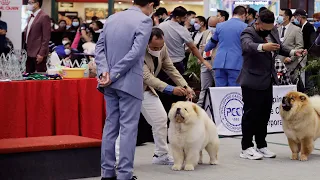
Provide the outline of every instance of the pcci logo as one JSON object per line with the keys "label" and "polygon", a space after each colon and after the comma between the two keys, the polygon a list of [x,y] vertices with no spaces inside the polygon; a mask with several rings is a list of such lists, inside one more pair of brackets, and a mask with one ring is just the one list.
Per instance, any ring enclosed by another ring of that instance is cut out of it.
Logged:
{"label": "pcci logo", "polygon": [[220,107],[219,106],[220,117],[221,121],[225,127],[229,130],[233,132],[241,132],[241,120],[243,113],[243,108],[242,95],[239,93],[233,92],[228,94],[221,100]]}

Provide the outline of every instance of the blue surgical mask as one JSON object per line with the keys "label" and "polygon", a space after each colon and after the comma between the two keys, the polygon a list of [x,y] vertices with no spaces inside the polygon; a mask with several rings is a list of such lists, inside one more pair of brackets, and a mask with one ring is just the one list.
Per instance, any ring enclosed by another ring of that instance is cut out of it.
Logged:
{"label": "blue surgical mask", "polygon": [[300,21],[299,23],[298,19],[295,18],[293,22],[297,25],[300,25]]}
{"label": "blue surgical mask", "polygon": [[281,23],[282,25],[284,21],[284,17],[282,16],[278,16],[277,21],[276,19],[277,24],[281,25]]}
{"label": "blue surgical mask", "polygon": [[193,23],[195,24],[193,25],[196,31],[198,31],[201,27],[201,25],[197,23]]}
{"label": "blue surgical mask", "polygon": [[314,24],[313,24],[316,29],[318,29],[320,26],[320,22],[314,22]]}
{"label": "blue surgical mask", "polygon": [[72,25],[75,27],[79,26],[79,22],[72,22]]}
{"label": "blue surgical mask", "polygon": [[216,29],[215,27],[208,27],[208,28],[211,32],[213,35],[215,33]]}
{"label": "blue surgical mask", "polygon": [[190,25],[194,25],[195,23],[195,19],[193,17],[190,21]]}

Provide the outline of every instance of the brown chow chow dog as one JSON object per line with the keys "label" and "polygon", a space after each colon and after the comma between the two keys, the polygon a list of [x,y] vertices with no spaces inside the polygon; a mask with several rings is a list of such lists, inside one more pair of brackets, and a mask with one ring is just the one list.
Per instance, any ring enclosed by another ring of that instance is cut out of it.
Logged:
{"label": "brown chow chow dog", "polygon": [[320,96],[309,97],[305,94],[297,92],[289,92],[282,100],[282,105],[280,105],[280,114],[282,118],[283,122],[283,129],[288,139],[288,143],[292,152],[291,160],[299,160],[299,154],[301,151],[300,160],[303,161],[307,161],[309,156],[313,150],[314,146],[314,142],[320,135]]}

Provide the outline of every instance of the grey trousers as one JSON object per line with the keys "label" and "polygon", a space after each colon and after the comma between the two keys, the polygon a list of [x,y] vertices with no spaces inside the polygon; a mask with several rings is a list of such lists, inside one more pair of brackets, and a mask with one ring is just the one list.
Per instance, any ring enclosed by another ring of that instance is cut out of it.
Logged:
{"label": "grey trousers", "polygon": [[104,127],[103,132],[102,142],[101,149],[101,159],[102,177],[106,178],[110,178],[116,176],[116,172],[115,165],[116,161],[115,146],[116,140],[119,134],[121,134],[120,139],[120,154],[118,168],[118,173],[117,180],[127,180],[132,178],[133,172],[134,159],[139,120],[142,103],[142,100],[138,99],[134,97],[129,94],[122,91],[110,88],[105,88],[105,98],[106,102],[107,116]]}
{"label": "grey trousers", "polygon": [[[214,74],[215,76],[214,70],[209,71],[202,63],[201,68],[201,90],[197,104],[201,107],[203,106],[205,99],[204,100],[205,93],[208,88],[213,86],[214,78]],[[210,60],[209,62],[211,62]]]}

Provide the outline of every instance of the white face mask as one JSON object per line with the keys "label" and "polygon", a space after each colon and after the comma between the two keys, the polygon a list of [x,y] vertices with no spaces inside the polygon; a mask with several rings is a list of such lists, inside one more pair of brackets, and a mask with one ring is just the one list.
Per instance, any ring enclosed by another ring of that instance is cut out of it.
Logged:
{"label": "white face mask", "polygon": [[80,23],[78,22],[72,22],[72,24],[74,27],[78,27]]}
{"label": "white face mask", "polygon": [[193,25],[196,31],[198,31],[201,27],[202,26],[198,23],[194,23],[194,25]]}
{"label": "white face mask", "polygon": [[208,27],[208,28],[211,32],[213,35],[215,33],[216,29],[215,27]]}
{"label": "white face mask", "polygon": [[159,58],[160,56],[160,52],[162,51],[155,51],[151,50],[148,46],[148,52],[153,56]]}
{"label": "white face mask", "polygon": [[33,11],[34,10],[34,6],[32,4],[28,4],[27,7],[28,12],[29,11]]}
{"label": "white face mask", "polygon": [[63,40],[62,43],[62,45],[65,45],[70,42],[66,40]]}
{"label": "white face mask", "polygon": [[70,49],[66,49],[64,50],[66,55],[70,55],[71,54],[71,50]]}
{"label": "white face mask", "polygon": [[195,18],[192,18],[190,21],[190,25],[194,25],[195,23]]}

